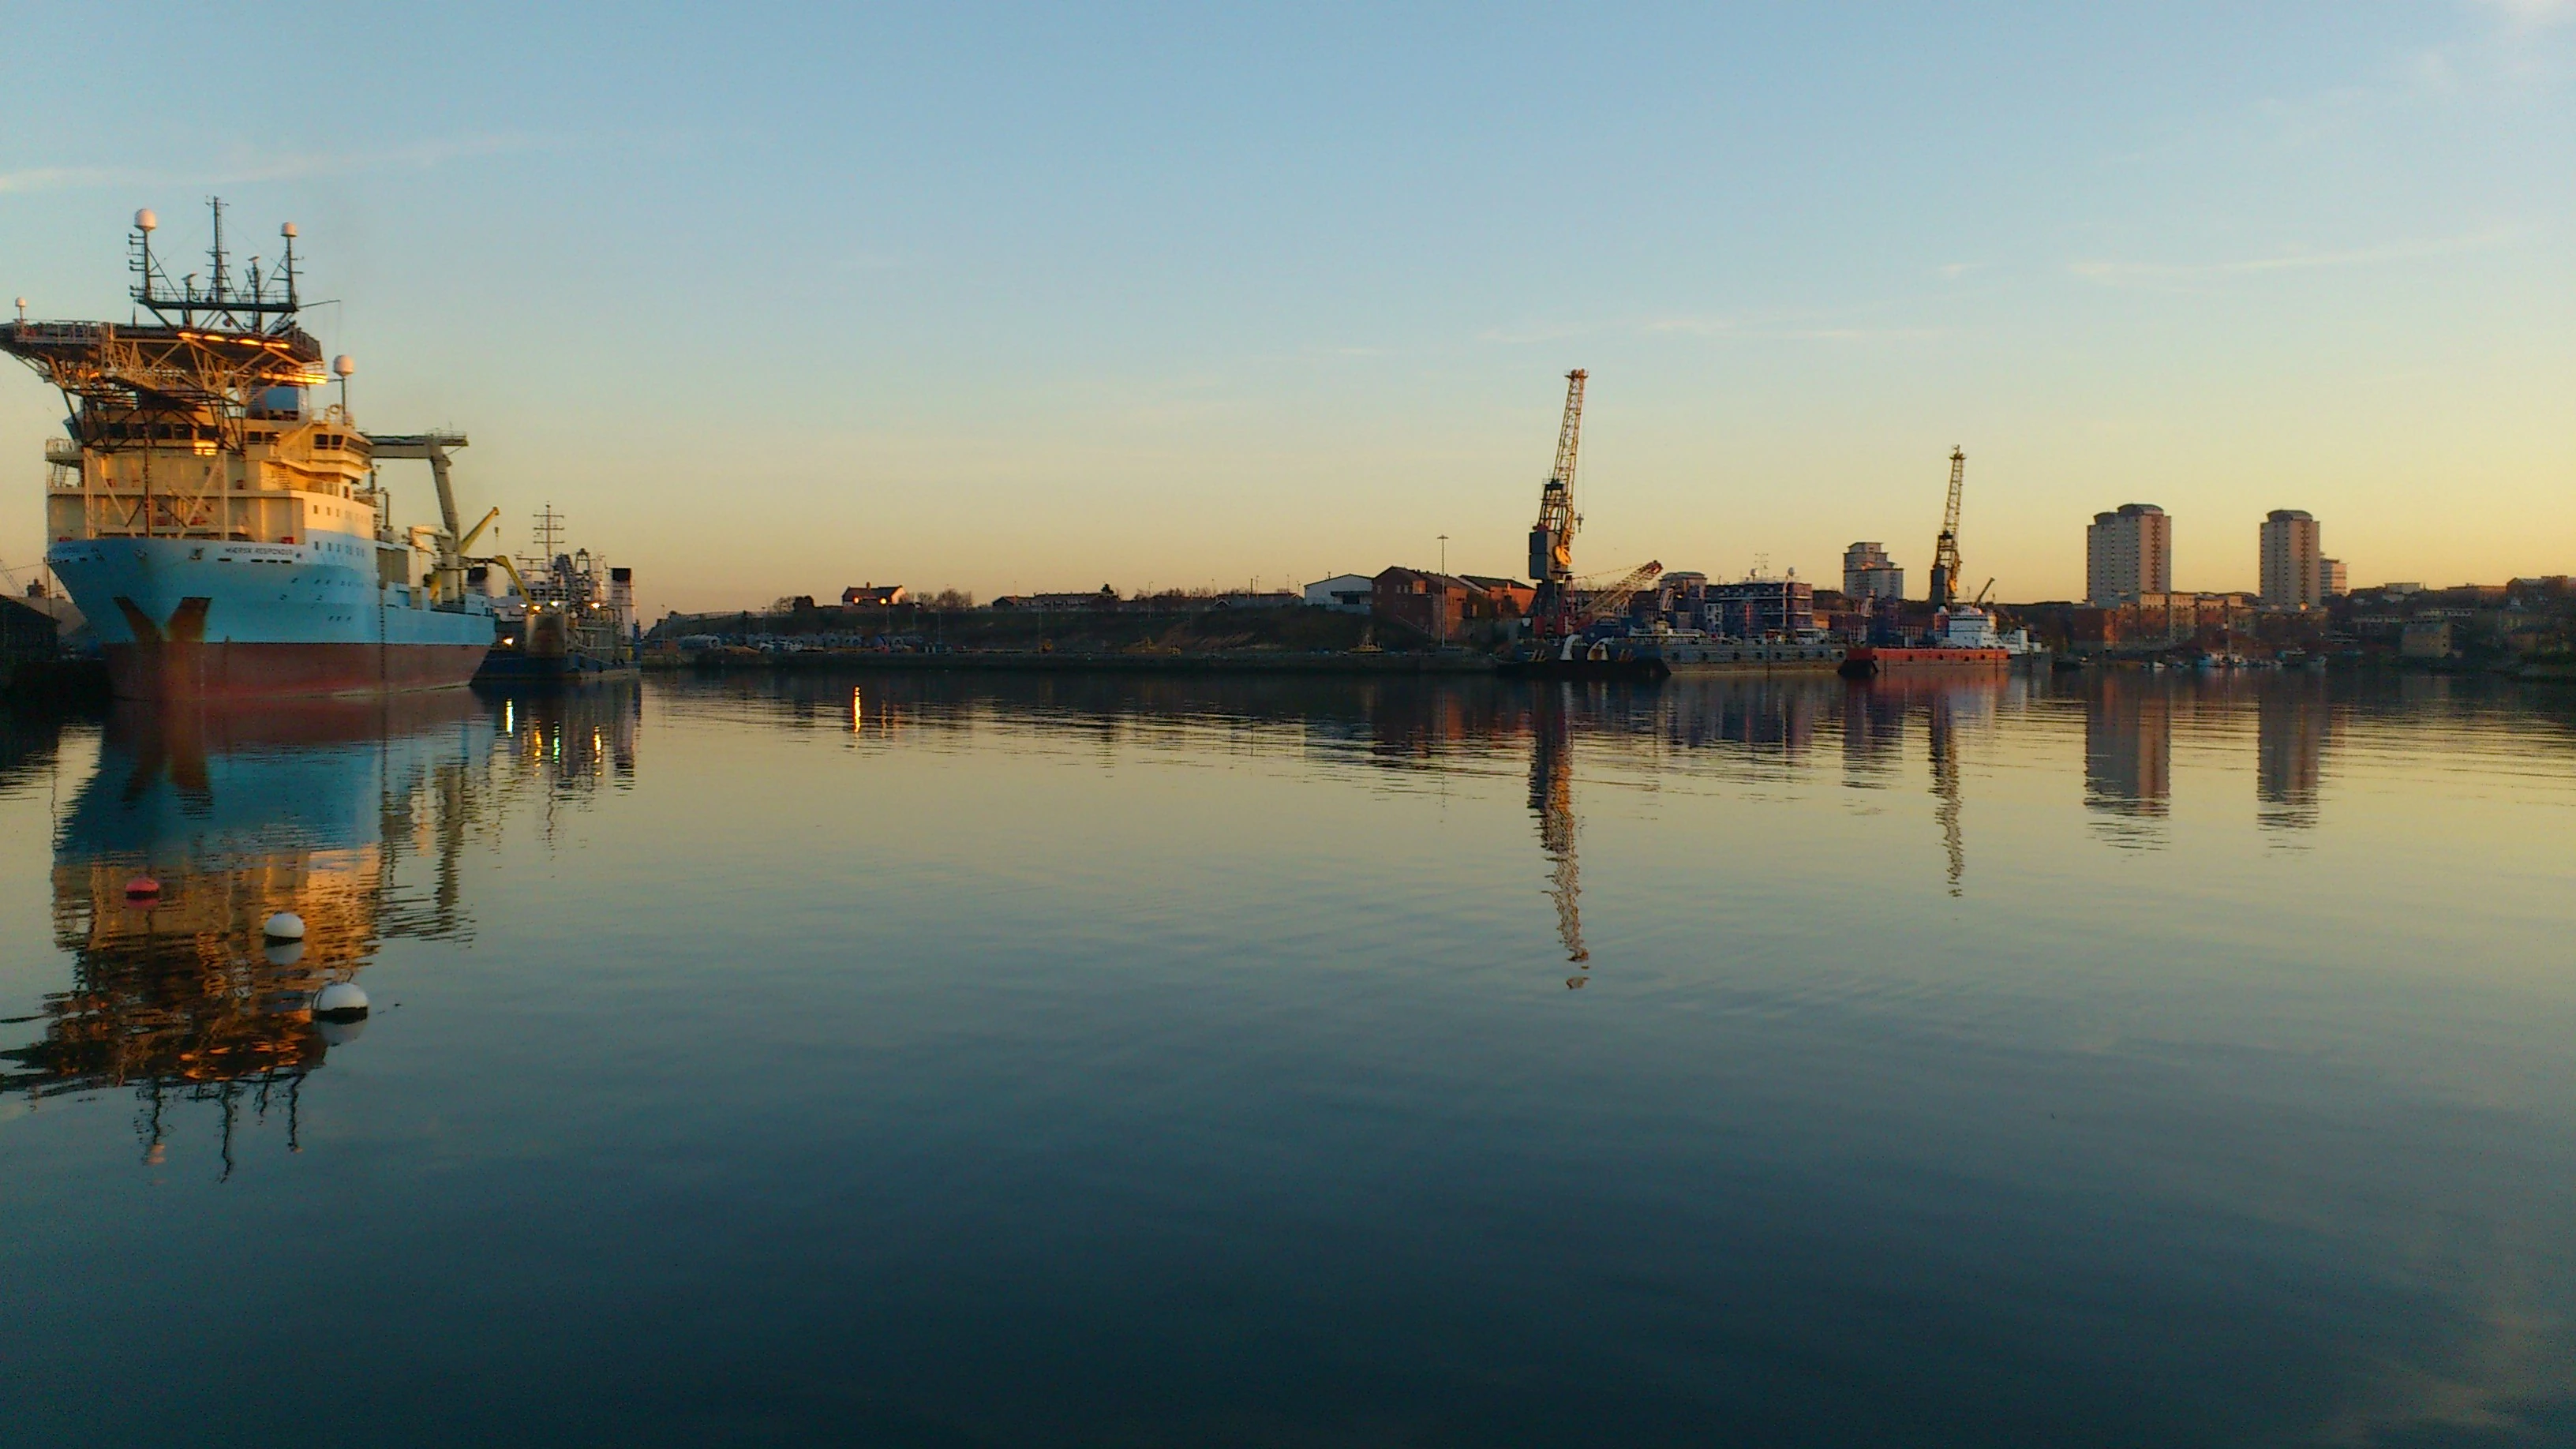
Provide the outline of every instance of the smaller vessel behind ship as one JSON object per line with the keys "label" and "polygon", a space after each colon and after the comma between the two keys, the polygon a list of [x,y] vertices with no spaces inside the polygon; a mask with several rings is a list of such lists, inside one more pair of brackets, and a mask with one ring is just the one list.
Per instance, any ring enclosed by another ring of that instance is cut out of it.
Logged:
{"label": "smaller vessel behind ship", "polygon": [[[264,273],[256,256],[235,276],[216,200],[209,272],[173,284],[152,253],[153,212],[138,211],[130,244],[138,320],[122,323],[28,321],[0,322],[0,349],[25,361],[72,404],[65,437],[46,443],[48,562],[98,636],[118,696],[153,699],[359,694],[463,685],[494,640],[492,601],[466,588],[466,559],[447,463],[462,434],[368,435],[346,409],[346,381],[355,365],[343,355],[326,371],[319,342],[300,327],[294,226],[281,227],[281,257]],[[395,458],[430,462],[443,525],[397,532],[376,465]],[[310,394],[332,372],[342,380],[342,400],[317,408]]]}
{"label": "smaller vessel behind ship", "polygon": [[1838,671],[1846,678],[1867,679],[1893,669],[1907,670],[1929,668],[1957,671],[2002,671],[2009,668],[2017,654],[2033,653],[2025,630],[2016,629],[2006,636],[1995,632],[1992,614],[1973,604],[1952,605],[1936,617],[1934,629],[1925,642],[1917,645],[1854,645],[1848,650]]}
{"label": "smaller vessel behind ship", "polygon": [[475,677],[478,684],[561,686],[610,681],[638,676],[631,568],[609,566],[586,549],[562,549],[562,517],[547,504],[538,515],[535,541],[539,552],[514,567],[499,559],[517,587],[518,600],[502,605],[500,636]]}
{"label": "smaller vessel behind ship", "polygon": [[1669,673],[1679,675],[1827,671],[1840,667],[1846,654],[1844,646],[1818,638],[1735,639],[1692,630],[1661,629],[1634,633],[1630,641],[1634,648],[1659,660]]}

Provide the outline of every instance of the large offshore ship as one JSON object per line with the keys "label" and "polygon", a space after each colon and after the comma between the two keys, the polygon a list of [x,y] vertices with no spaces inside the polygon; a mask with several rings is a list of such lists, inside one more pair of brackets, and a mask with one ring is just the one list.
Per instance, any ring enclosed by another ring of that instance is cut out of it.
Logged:
{"label": "large offshore ship", "polygon": [[[320,342],[300,327],[293,225],[281,227],[282,255],[264,276],[257,257],[236,277],[224,246],[222,202],[216,201],[209,272],[173,284],[153,254],[154,213],[138,211],[130,243],[137,314],[131,323],[39,321],[0,322],[0,348],[26,362],[66,397],[68,437],[46,443],[48,562],[99,637],[116,694],[135,699],[357,694],[463,685],[494,642],[493,602],[468,584],[465,550],[485,525],[461,536],[447,456],[467,441],[460,434],[368,435],[345,407],[350,358],[334,359],[342,401],[315,407],[312,392],[327,380]],[[397,458],[430,462],[442,525],[397,531],[376,465]]]}

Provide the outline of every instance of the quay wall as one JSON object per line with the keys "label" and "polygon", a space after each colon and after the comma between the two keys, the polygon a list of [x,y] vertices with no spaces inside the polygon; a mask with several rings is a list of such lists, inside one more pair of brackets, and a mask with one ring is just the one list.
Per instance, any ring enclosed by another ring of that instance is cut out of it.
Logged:
{"label": "quay wall", "polygon": [[1482,675],[1495,671],[1492,657],[1466,652],[1408,654],[1292,653],[1253,651],[1167,654],[1013,651],[934,653],[889,653],[873,651],[812,650],[789,653],[710,651],[692,655],[647,654],[645,668],[710,672],[805,672],[828,671],[935,672],[1112,672],[1151,674],[1256,673],[1302,675]]}

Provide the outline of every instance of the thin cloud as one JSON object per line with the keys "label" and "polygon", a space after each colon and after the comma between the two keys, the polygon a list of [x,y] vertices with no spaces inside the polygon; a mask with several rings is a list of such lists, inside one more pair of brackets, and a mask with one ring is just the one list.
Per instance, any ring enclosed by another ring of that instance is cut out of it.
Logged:
{"label": "thin cloud", "polygon": [[0,194],[32,192],[113,184],[123,179],[125,174],[99,168],[79,167],[42,167],[0,173]]}
{"label": "thin cloud", "polygon": [[1652,320],[1641,324],[1640,330],[1650,333],[1710,337],[1738,337],[1756,340],[1877,342],[1921,340],[1942,335],[1938,329],[1903,327],[1815,326],[1787,326],[1776,323],[1758,323],[1731,317],[1676,316]]}
{"label": "thin cloud", "polygon": [[1515,331],[1499,328],[1489,328],[1477,334],[1476,339],[1480,343],[1507,345],[1523,345],[1558,341],[1586,334],[1594,329],[1570,326]]}
{"label": "thin cloud", "polygon": [[2085,260],[2068,263],[2068,271],[2082,279],[2103,286],[2148,286],[2199,283],[2267,273],[2383,264],[2496,248],[2520,239],[2521,229],[2500,229],[2457,237],[2332,252],[2292,252],[2279,255],[2202,264],[2139,263],[2108,260]]}
{"label": "thin cloud", "polygon": [[1712,318],[1692,316],[1679,316],[1652,320],[1643,324],[1643,330],[1652,333],[1677,333],[1702,336],[1730,335],[1740,330],[1741,324],[1736,318]]}
{"label": "thin cloud", "polygon": [[493,134],[432,139],[401,146],[359,151],[261,154],[240,152],[226,161],[190,171],[158,171],[80,166],[47,166],[0,172],[0,194],[109,187],[175,185],[224,185],[295,180],[393,170],[423,170],[474,158],[565,149],[571,143],[564,138],[516,134]]}
{"label": "thin cloud", "polygon": [[2535,29],[2548,27],[2576,19],[2576,0],[2476,0],[2482,7],[2502,15],[2508,23],[2519,28]]}

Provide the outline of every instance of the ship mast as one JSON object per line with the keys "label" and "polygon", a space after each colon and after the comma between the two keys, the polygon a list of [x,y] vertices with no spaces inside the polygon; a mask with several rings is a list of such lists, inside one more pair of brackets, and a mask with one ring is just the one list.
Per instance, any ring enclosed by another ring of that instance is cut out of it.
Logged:
{"label": "ship mast", "polygon": [[244,450],[246,417],[275,389],[311,387],[325,378],[320,343],[297,324],[293,224],[281,228],[285,254],[274,272],[263,277],[254,258],[243,285],[237,285],[222,234],[222,202],[213,201],[215,232],[205,284],[193,273],[173,283],[151,247],[159,219],[149,208],[136,212],[130,246],[136,280],[130,296],[153,320],[127,323],[20,321],[0,324],[0,350],[16,356],[63,394],[82,448],[99,453],[207,445],[237,456]]}

